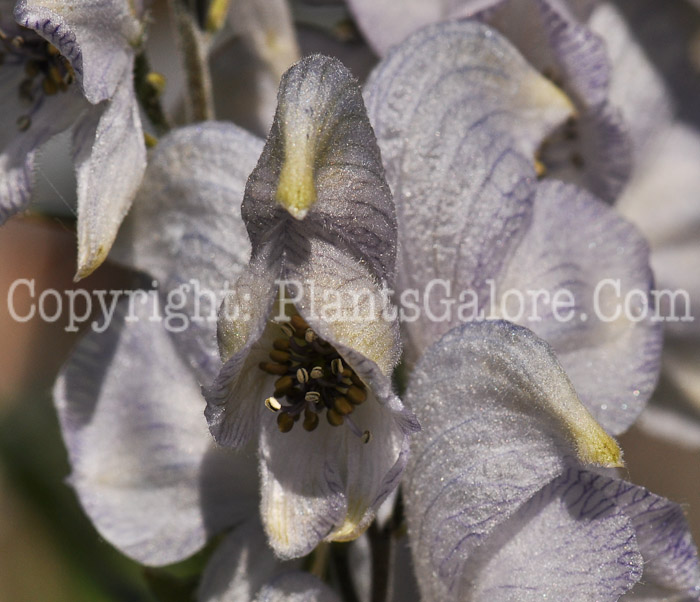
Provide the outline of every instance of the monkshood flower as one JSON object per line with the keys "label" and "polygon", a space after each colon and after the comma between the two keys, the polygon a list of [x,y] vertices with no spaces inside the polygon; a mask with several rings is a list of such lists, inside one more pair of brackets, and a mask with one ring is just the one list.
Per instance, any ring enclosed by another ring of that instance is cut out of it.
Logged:
{"label": "monkshood flower", "polygon": [[[369,0],[348,0],[365,35],[381,55],[409,34],[430,23],[467,17],[484,22],[504,35],[534,67],[564,90],[575,107],[575,112],[542,142],[537,151],[539,172],[589,189],[604,200],[614,200],[629,176],[632,160],[633,129],[623,120],[621,108],[611,100],[612,88],[618,82],[624,90],[624,76],[615,81],[611,72],[605,43],[592,29],[590,22],[594,17],[595,2],[540,0],[444,0],[428,3],[417,0],[402,0],[398,2],[373,2]],[[662,100],[647,93],[634,100],[646,109],[656,109],[655,102]],[[635,76],[646,81],[647,71],[635,72]],[[627,65],[631,68],[635,63],[635,56]]]}
{"label": "monkshood flower", "polygon": [[[100,535],[128,556],[153,567],[183,560],[202,548],[213,535],[225,534],[205,567],[196,598],[203,602],[268,599],[276,592],[320,594],[326,590],[307,574],[294,572],[299,564],[278,562],[269,546],[258,517],[259,490],[254,449],[235,452],[215,444],[207,427],[199,382],[212,379],[219,367],[214,320],[197,322],[180,334],[169,320],[168,304],[173,305],[172,292],[195,279],[202,290],[220,286],[222,274],[240,274],[251,251],[239,210],[245,183],[263,143],[233,125],[209,124],[184,128],[162,138],[154,152],[124,232],[117,245],[119,259],[158,278],[161,295],[126,298],[112,306],[112,319],[83,338],[60,373],[54,393],[63,436],[69,453],[72,472],[69,481]],[[201,307],[203,316],[216,307]]]}
{"label": "monkshood flower", "polygon": [[561,182],[536,180],[534,153],[543,137],[566,118],[572,107],[565,94],[530,66],[503,37],[475,21],[452,21],[430,26],[409,38],[386,57],[372,75],[366,89],[368,110],[374,126],[397,207],[401,255],[397,291],[420,291],[433,319],[405,320],[406,354],[412,363],[445,332],[465,321],[503,318],[525,326],[552,345],[584,404],[610,433],[618,434],[630,426],[652,392],[658,371],[661,331],[648,311],[651,278],[647,245],[634,227],[586,191]]}
{"label": "monkshood flower", "polygon": [[529,330],[500,320],[465,325],[449,332],[423,355],[411,378],[407,400],[421,421],[424,429],[412,439],[412,454],[404,484],[407,520],[418,580],[424,600],[524,601],[548,599],[600,602],[610,600],[700,600],[700,568],[694,544],[680,506],[587,463],[571,434],[569,422],[584,425],[583,407],[552,349]]}
{"label": "monkshood flower", "polygon": [[3,61],[0,67],[4,124],[0,147],[0,224],[28,205],[32,187],[32,172],[35,150],[54,135],[74,124],[73,149],[78,185],[78,279],[86,276],[99,266],[107,255],[140,182],[146,164],[146,154],[139,112],[133,85],[134,53],[143,40],[144,9],[140,2],[117,0],[97,4],[92,3],[22,0],[13,8],[13,1],[3,0],[0,4],[0,31]]}
{"label": "monkshood flower", "polygon": [[[277,114],[258,164],[248,180],[241,212],[253,247],[250,262],[222,306],[219,328],[219,345],[224,366],[213,385],[205,389],[209,426],[219,444],[239,448],[258,438],[262,487],[262,518],[272,546],[281,558],[308,554],[321,540],[350,540],[361,534],[373,519],[376,508],[397,485],[407,458],[408,434],[419,427],[392,390],[390,378],[399,356],[397,320],[386,319],[381,311],[387,303],[379,283],[393,284],[396,247],[396,218],[378,150],[357,83],[338,61],[314,55],[291,68],[281,82]],[[334,305],[334,318],[314,309],[318,302]]]}

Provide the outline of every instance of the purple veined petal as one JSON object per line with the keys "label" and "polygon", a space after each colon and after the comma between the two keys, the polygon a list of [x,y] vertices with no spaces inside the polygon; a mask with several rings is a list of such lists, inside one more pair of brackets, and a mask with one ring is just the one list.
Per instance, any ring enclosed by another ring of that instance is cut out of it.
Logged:
{"label": "purple veined petal", "polygon": [[18,23],[35,31],[54,45],[71,64],[86,98],[93,104],[113,98],[125,77],[131,77],[134,49],[141,41],[143,33],[142,14],[135,14],[135,4],[127,0],[93,0],[89,2],[79,2],[72,0],[20,0],[15,9],[15,17]]}
{"label": "purple veined petal", "polygon": [[638,159],[644,151],[645,144],[657,133],[669,125],[672,115],[672,101],[661,76],[657,73],[629,27],[620,13],[611,3],[602,3],[592,14],[589,25],[605,42],[610,63],[611,74],[609,93],[610,102],[621,111],[629,130],[634,158]]}
{"label": "purple veined petal", "polygon": [[131,69],[127,69],[112,99],[103,104],[92,108],[88,115],[75,131],[73,141],[78,188],[78,260],[77,279],[87,276],[104,261],[113,243],[120,225],[129,208],[141,182],[146,166],[146,152],[138,106],[134,93]]}
{"label": "purple veined petal", "polygon": [[644,565],[633,523],[623,510],[616,505],[594,474],[576,467],[570,467],[530,499],[512,516],[497,527],[491,536],[473,555],[463,578],[458,599],[499,600],[506,602],[525,602],[545,599],[562,600],[568,599],[592,602],[615,601],[641,579]]}
{"label": "purple veined petal", "polygon": [[219,307],[226,290],[244,270],[250,256],[250,245],[240,211],[246,180],[262,149],[262,141],[232,124],[208,123],[178,129],[161,139],[151,154],[146,172],[112,256],[121,262],[145,271],[159,281],[164,304],[172,309],[173,334],[178,347],[197,372],[202,383],[210,384],[221,366],[216,341],[216,320]]}
{"label": "purple veined petal", "polygon": [[40,81],[36,83],[37,93],[33,103],[23,103],[19,92],[20,86],[26,78],[24,61],[7,53],[0,72],[0,104],[3,108],[0,132],[0,204],[0,224],[4,223],[9,217],[26,208],[29,202],[33,185],[32,175],[34,151],[50,138],[69,127],[88,106],[72,85],[67,91],[49,96],[39,93]]}
{"label": "purple veined petal", "polygon": [[263,587],[256,598],[256,602],[340,602],[341,598],[327,585],[312,574],[299,571],[282,574]]}
{"label": "purple veined petal", "polygon": [[700,257],[700,204],[698,198],[700,175],[697,166],[700,159],[700,133],[694,128],[676,124],[663,132],[651,142],[625,192],[615,207],[645,234],[651,247],[651,261],[659,291],[668,291],[660,299],[662,315],[666,316],[664,327],[672,335],[683,338],[700,336],[700,278],[697,267]]}
{"label": "purple veined petal", "polygon": [[608,91],[611,76],[606,46],[603,40],[580,19],[590,14],[592,7],[558,0],[507,0],[474,15],[506,36],[535,68],[550,78],[568,94],[576,106],[577,115],[546,140],[540,152],[540,158],[550,178],[560,179],[584,186],[605,200],[613,202],[627,180],[631,171],[632,151],[627,125],[622,120],[617,109],[608,102]]}
{"label": "purple veined petal", "polygon": [[263,245],[273,243],[281,249],[289,245],[297,246],[299,240],[321,236],[368,265],[377,280],[393,281],[396,246],[396,218],[390,192],[384,179],[382,162],[357,83],[347,69],[336,59],[316,55],[303,59],[284,75],[280,88],[278,109],[273,126],[258,164],[249,179],[242,210],[254,250]]}
{"label": "purple veined petal", "polygon": [[[504,38],[482,25],[467,20],[429,26],[398,47],[376,68],[365,90],[368,108],[376,132],[397,207],[401,241],[400,291],[415,290],[427,299],[433,316],[443,313],[436,295],[428,294],[428,285],[438,279],[449,281],[454,290],[472,289],[484,306],[489,294],[487,279],[497,273],[522,236],[522,227],[530,219],[532,194],[535,188],[534,153],[542,138],[567,115],[572,106],[562,93],[527,64]],[[412,345],[406,350],[410,362],[456,322],[425,319],[405,323]]]}
{"label": "purple veined petal", "polygon": [[544,181],[538,187],[532,222],[506,268],[497,278],[497,311],[499,316],[526,326],[551,345],[582,401],[604,428],[613,434],[619,434],[631,425],[643,408],[655,385],[660,366],[661,324],[654,320],[655,312],[654,301],[650,293],[652,285],[648,246],[637,230],[601,201],[584,191],[563,183]]}
{"label": "purple veined petal", "polygon": [[91,332],[81,342],[63,369],[56,385],[54,395],[63,434],[72,467],[70,479],[86,512],[102,536],[124,553],[145,564],[162,565],[184,559],[202,547],[210,536],[252,514],[257,504],[257,482],[254,459],[245,454],[236,455],[213,445],[202,413],[203,405],[197,384],[187,366],[177,354],[169,336],[161,324],[152,319],[150,304],[135,301],[131,304],[125,300],[121,303],[109,328],[103,333]]}
{"label": "purple veined petal", "polygon": [[244,523],[236,527],[217,547],[207,564],[200,583],[197,595],[198,602],[229,602],[252,601],[263,586],[280,574],[297,568],[298,562],[283,563],[278,560],[269,546],[257,518],[250,518]]}
{"label": "purple veined petal", "polygon": [[417,577],[424,599],[446,600],[456,596],[474,551],[540,489],[565,470],[565,457],[575,454],[585,462],[620,464],[619,449],[584,408],[549,346],[527,329],[502,321],[474,322],[451,331],[425,353],[415,369],[407,390],[407,403],[415,412],[424,430],[412,438],[412,456],[402,485]]}
{"label": "purple veined petal", "polygon": [[650,492],[644,488],[622,480],[605,475],[581,471],[607,502],[612,503],[629,518],[634,529],[636,542],[643,559],[643,575],[633,591],[622,599],[648,599],[655,599],[654,594],[661,599],[698,599],[700,595],[700,566],[696,547],[681,506]]}

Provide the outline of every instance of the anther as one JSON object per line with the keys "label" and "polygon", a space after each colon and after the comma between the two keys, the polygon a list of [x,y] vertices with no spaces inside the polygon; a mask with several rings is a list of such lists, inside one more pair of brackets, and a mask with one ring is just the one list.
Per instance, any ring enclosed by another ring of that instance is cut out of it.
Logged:
{"label": "anther", "polygon": [[275,382],[275,392],[286,392],[292,388],[294,383],[292,377],[288,375],[284,375]]}
{"label": "anther", "polygon": [[337,374],[345,372],[344,371],[342,360],[339,358],[335,358],[331,363],[331,370],[333,374]]}
{"label": "anther", "polygon": [[371,434],[369,430],[365,430],[362,437],[363,444],[364,443],[366,444],[370,442],[371,438]]}
{"label": "anther", "polygon": [[307,431],[312,431],[316,429],[319,423],[319,418],[317,413],[306,409],[304,415],[303,428]]}
{"label": "anther", "polygon": [[305,401],[312,403],[317,403],[321,400],[321,396],[319,392],[314,391],[310,391],[306,393],[304,397]]}
{"label": "anther", "polygon": [[289,349],[290,345],[289,340],[280,338],[273,341],[273,345],[274,349],[281,351],[286,351]]}
{"label": "anther", "polygon": [[311,343],[316,340],[318,339],[318,337],[314,331],[310,328],[307,328],[304,333],[304,338],[307,343]]}
{"label": "anther", "polygon": [[284,433],[289,432],[293,428],[294,424],[294,418],[290,414],[286,412],[278,413],[277,420],[277,424],[280,432]]}
{"label": "anther", "polygon": [[15,36],[11,41],[12,46],[16,48],[17,49],[21,48],[24,44],[24,39],[20,36]]}
{"label": "anther", "polygon": [[53,56],[57,56],[61,53],[60,52],[55,46],[51,44],[47,44],[47,51],[48,55]]}
{"label": "anther", "polygon": [[339,397],[334,400],[333,409],[343,416],[347,415],[353,412],[354,408],[347,398],[343,397]]}
{"label": "anther", "polygon": [[290,337],[294,336],[294,331],[292,327],[287,323],[282,323],[284,324],[280,324],[280,328],[285,335],[285,336]]}
{"label": "anther", "polygon": [[363,403],[366,399],[366,391],[356,386],[352,386],[348,389],[347,396],[351,403],[358,405]]}
{"label": "anther", "polygon": [[304,384],[302,383],[307,383],[309,379],[309,374],[306,369],[302,368],[299,368],[296,372],[296,377],[298,382]]}
{"label": "anther", "polygon": [[286,375],[288,368],[285,366],[280,364],[268,362],[262,362],[258,365],[260,369],[269,374],[276,375]]}
{"label": "anther", "polygon": [[287,352],[274,349],[269,353],[269,357],[274,361],[278,363],[282,364],[286,362],[290,359],[290,354]]}
{"label": "anther", "polygon": [[318,379],[323,377],[324,373],[322,367],[318,366],[315,366],[311,371],[309,374],[310,378],[314,379]]}
{"label": "anther", "polygon": [[46,78],[42,81],[42,88],[45,94],[49,96],[56,94],[58,91],[58,86],[52,79]]}
{"label": "anther", "polygon": [[328,409],[326,412],[327,422],[332,426],[341,426],[344,421],[344,417],[333,409]]}
{"label": "anther", "polygon": [[281,405],[279,401],[273,396],[270,397],[269,397],[265,400],[265,404],[268,409],[274,412],[276,412],[280,410],[282,406]]}
{"label": "anther", "polygon": [[309,327],[308,323],[298,314],[296,314],[291,317],[291,324],[295,330],[299,335],[303,336],[306,331]]}
{"label": "anther", "polygon": [[29,78],[33,78],[39,73],[40,69],[38,62],[34,60],[30,60],[25,63],[24,69],[25,73]]}

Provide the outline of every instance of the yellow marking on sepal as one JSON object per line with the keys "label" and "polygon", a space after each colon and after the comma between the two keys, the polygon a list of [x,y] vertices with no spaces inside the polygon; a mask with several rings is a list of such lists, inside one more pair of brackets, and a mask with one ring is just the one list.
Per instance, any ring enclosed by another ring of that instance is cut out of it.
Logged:
{"label": "yellow marking on sepal", "polygon": [[166,80],[164,76],[160,73],[156,72],[149,72],[146,76],[146,81],[153,90],[160,96],[164,92],[166,84]]}
{"label": "yellow marking on sepal", "polygon": [[578,112],[573,102],[565,92],[546,77],[539,76],[523,78],[522,85],[524,89],[520,92],[531,99],[534,106],[549,107],[558,107],[571,116],[577,116]]}
{"label": "yellow marking on sepal", "polygon": [[147,132],[144,132],[144,142],[146,147],[149,148],[154,148],[158,143],[158,139],[152,135]]}
{"label": "yellow marking on sepal", "polygon": [[593,464],[608,468],[619,468],[624,467],[621,449],[615,440],[603,430],[597,422],[591,419],[591,423],[584,426],[576,424],[570,426],[575,443],[578,457],[584,464]]}
{"label": "yellow marking on sepal", "polygon": [[314,178],[314,155],[312,146],[307,140],[303,143],[292,143],[287,139],[285,143],[285,158],[280,172],[278,185],[276,193],[276,200],[296,219],[303,220],[311,207],[317,199]]}

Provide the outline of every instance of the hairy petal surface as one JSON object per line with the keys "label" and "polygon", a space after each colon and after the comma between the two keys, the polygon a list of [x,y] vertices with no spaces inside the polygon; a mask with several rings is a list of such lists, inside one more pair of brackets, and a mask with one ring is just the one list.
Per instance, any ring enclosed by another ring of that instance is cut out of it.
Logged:
{"label": "hairy petal surface", "polygon": [[134,47],[141,42],[142,30],[141,14],[136,14],[136,4],[128,0],[20,0],[15,9],[15,17],[19,23],[33,30],[53,44],[71,64],[86,97],[92,105],[112,98],[125,77],[130,77],[133,63]]}
{"label": "hairy petal surface", "polygon": [[514,516],[500,524],[487,543],[476,550],[463,581],[460,599],[497,600],[515,602],[548,599],[573,599],[590,602],[613,601],[629,590],[642,576],[643,559],[635,541],[635,531],[629,517],[607,496],[605,491],[597,482],[597,475],[577,468],[569,468],[524,504]]}
{"label": "hairy petal surface", "polygon": [[208,123],[178,129],[161,139],[151,154],[144,178],[113,254],[121,262],[149,273],[158,280],[163,300],[178,308],[177,314],[185,314],[183,320],[172,319],[172,332],[178,343],[178,349],[192,365],[203,383],[211,383],[220,368],[216,336],[216,318],[223,293],[243,271],[250,254],[250,245],[240,211],[246,180],[262,149],[262,141],[232,124]]}
{"label": "hairy petal surface", "polygon": [[[486,280],[497,274],[522,235],[522,227],[530,219],[532,195],[535,187],[534,154],[540,140],[572,109],[567,97],[530,67],[505,39],[480,24],[464,21],[434,25],[416,34],[390,54],[370,78],[365,93],[397,207],[401,241],[400,290],[417,289],[427,295],[426,286],[437,278],[449,281],[455,291],[470,288],[476,292],[481,305],[488,301],[489,292]],[[412,344],[407,351],[411,360],[451,327],[450,321],[424,319],[406,325]],[[428,298],[434,316],[442,313],[437,294]]]}
{"label": "hairy petal surface", "polygon": [[647,244],[637,230],[601,201],[584,191],[563,183],[545,181],[538,186],[532,222],[503,273],[498,278],[497,305],[502,317],[528,327],[552,346],[583,403],[608,432],[617,434],[627,429],[642,410],[655,385],[660,366],[661,324],[654,320],[654,300],[651,296],[652,278]]}
{"label": "hairy petal surface", "polygon": [[112,99],[104,104],[91,109],[90,113],[75,130],[73,140],[78,189],[78,266],[76,278],[82,278],[88,275],[104,261],[113,243],[120,225],[131,205],[146,167],[146,152],[138,106],[131,83],[132,75],[131,70],[127,70]]}
{"label": "hairy petal surface", "polygon": [[136,302],[129,311],[127,303],[121,304],[113,323],[103,334],[89,333],[81,342],[61,373],[54,392],[55,400],[73,471],[70,479],[86,512],[104,538],[128,555],[145,564],[162,565],[183,559],[202,547],[210,536],[253,512],[257,502],[256,480],[251,459],[214,446],[202,415],[203,405],[197,384],[173,347],[171,339],[161,324],[150,320],[150,307]]}
{"label": "hairy petal surface", "polygon": [[417,574],[424,598],[445,600],[457,594],[473,553],[486,541],[498,526],[511,519],[536,492],[565,470],[565,456],[577,455],[582,461],[611,465],[620,463],[620,450],[583,407],[550,348],[530,331],[506,322],[486,321],[470,324],[450,331],[424,355],[412,375],[407,394],[407,402],[423,425],[423,431],[412,438],[412,456],[403,488]]}

